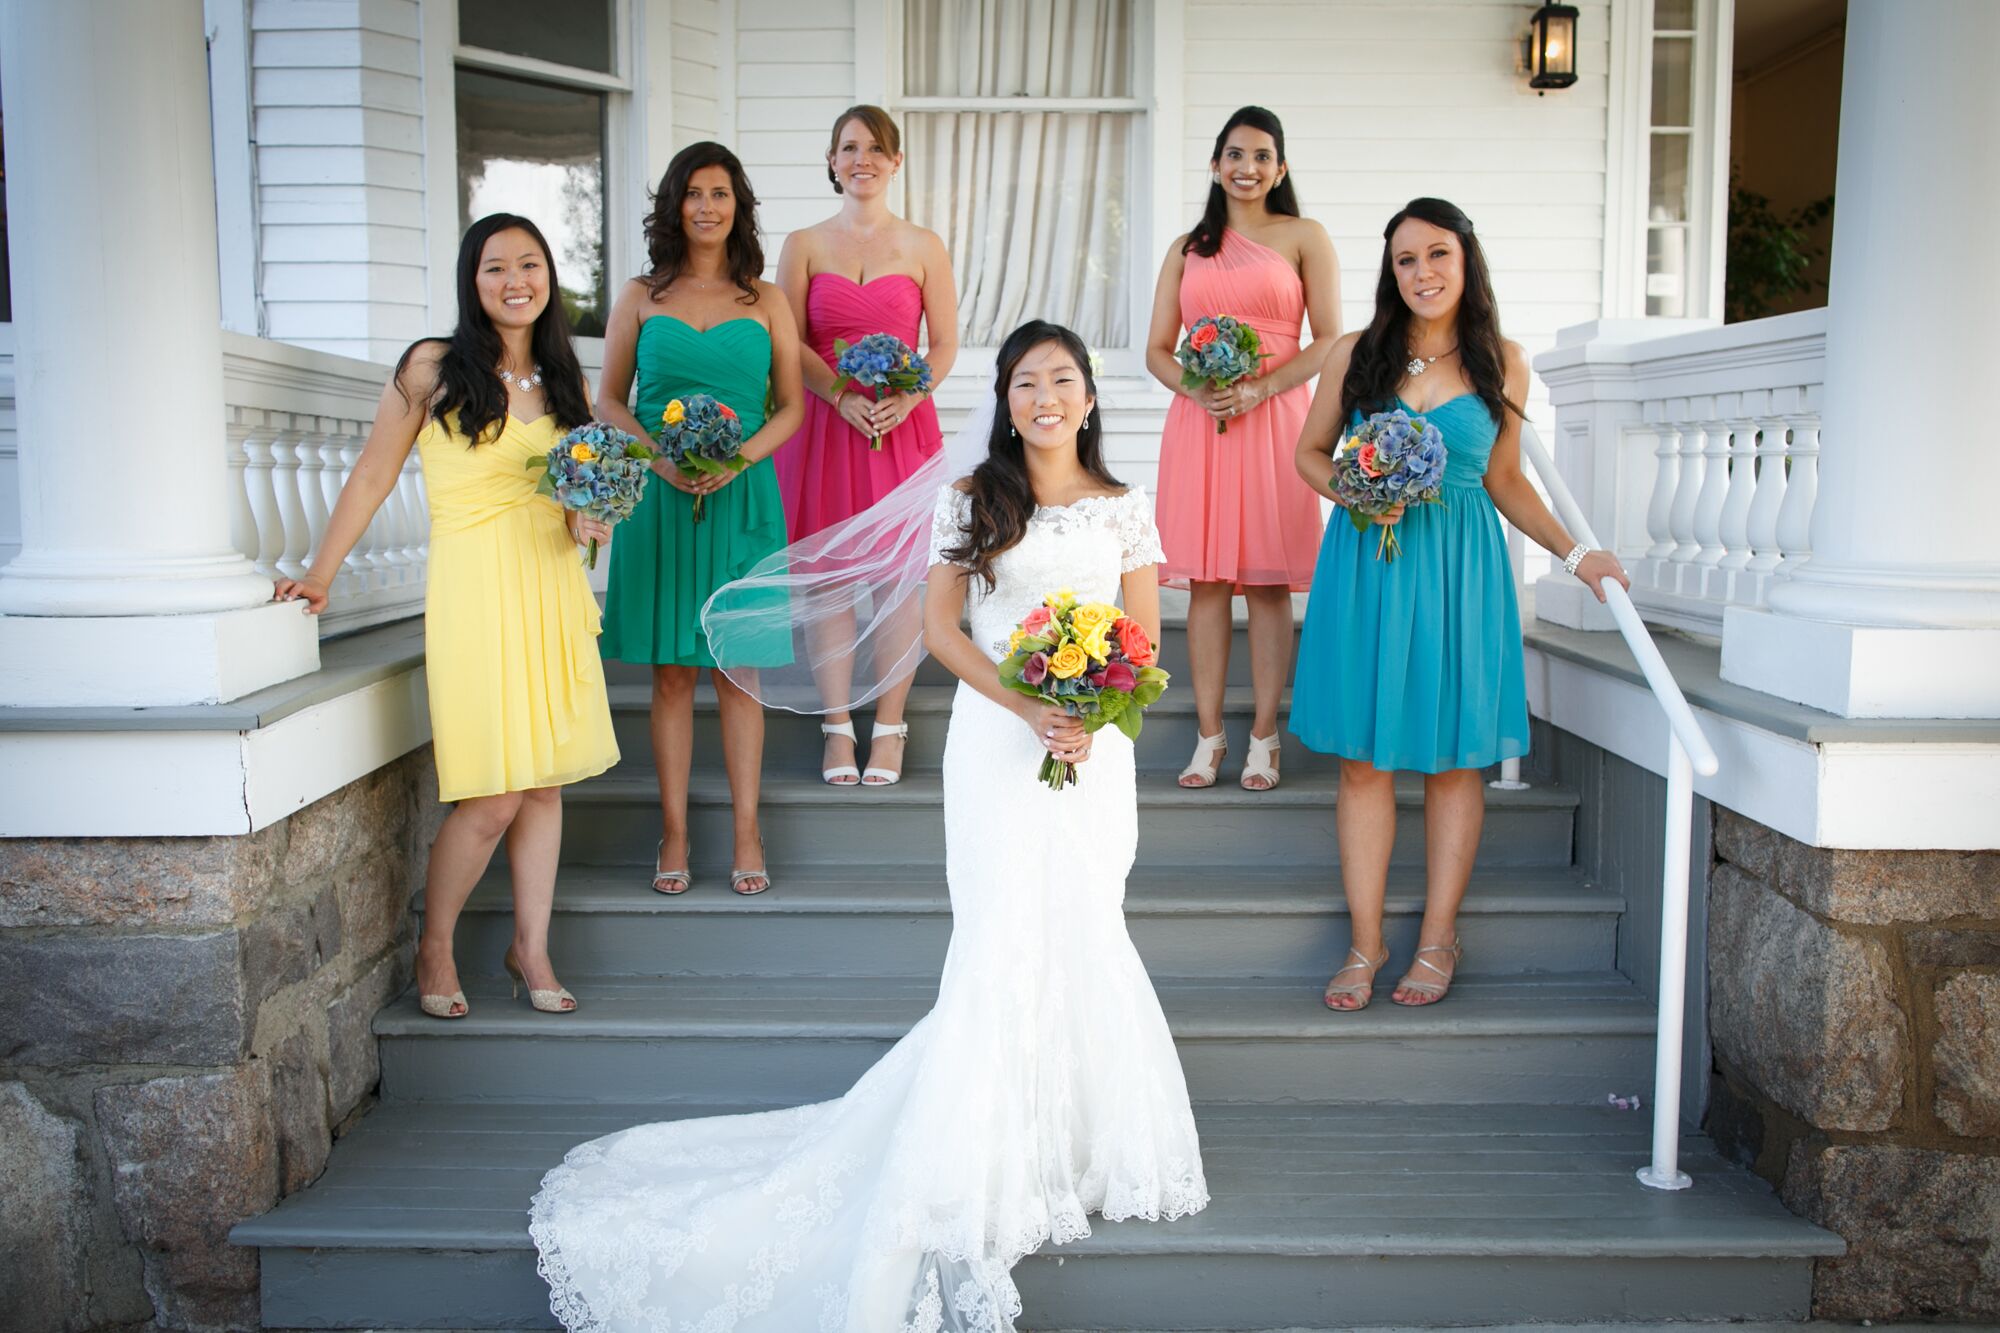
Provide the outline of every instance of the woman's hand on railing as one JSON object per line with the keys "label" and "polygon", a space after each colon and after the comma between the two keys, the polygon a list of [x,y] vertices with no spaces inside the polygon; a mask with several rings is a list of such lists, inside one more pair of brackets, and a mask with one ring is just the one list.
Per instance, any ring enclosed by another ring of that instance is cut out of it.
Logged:
{"label": "woman's hand on railing", "polygon": [[308,614],[317,615],[325,610],[328,602],[329,592],[327,582],[309,575],[302,579],[278,579],[275,584],[274,601],[305,601]]}
{"label": "woman's hand on railing", "polygon": [[1614,580],[1629,592],[1630,580],[1616,556],[1607,550],[1595,549],[1586,553],[1579,562],[1575,574],[1593,593],[1601,603],[1607,599],[1602,585],[1605,580]]}

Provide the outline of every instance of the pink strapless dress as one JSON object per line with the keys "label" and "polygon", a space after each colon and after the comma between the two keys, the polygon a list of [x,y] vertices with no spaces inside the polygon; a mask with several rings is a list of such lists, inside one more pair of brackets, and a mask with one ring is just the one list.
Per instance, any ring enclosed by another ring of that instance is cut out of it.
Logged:
{"label": "pink strapless dress", "polygon": [[[926,397],[898,427],[883,436],[880,451],[870,449],[869,436],[855,430],[819,395],[807,392],[804,426],[774,456],[791,541],[799,540],[871,507],[942,447],[942,435],[934,404]],[[883,275],[861,285],[838,273],[818,273],[809,280],[807,307],[809,345],[831,366],[836,362],[835,339],[852,343],[871,333],[889,333],[916,349],[923,309],[921,285],[909,275]],[[852,389],[873,397],[872,390]]]}
{"label": "pink strapless dress", "polygon": [[[1296,444],[1311,403],[1311,385],[1302,384],[1231,420],[1226,434],[1189,398],[1177,394],[1169,410],[1160,452],[1156,517],[1166,556],[1161,568],[1161,581],[1179,588],[1196,581],[1248,585],[1285,585],[1295,592],[1309,589],[1323,530],[1320,499],[1298,475],[1294,463]],[[1305,306],[1303,282],[1286,257],[1231,230],[1225,230],[1221,248],[1213,258],[1188,253],[1180,289],[1180,309],[1184,328],[1207,316],[1227,314],[1255,327],[1270,358],[1263,366],[1268,374],[1299,354]]]}

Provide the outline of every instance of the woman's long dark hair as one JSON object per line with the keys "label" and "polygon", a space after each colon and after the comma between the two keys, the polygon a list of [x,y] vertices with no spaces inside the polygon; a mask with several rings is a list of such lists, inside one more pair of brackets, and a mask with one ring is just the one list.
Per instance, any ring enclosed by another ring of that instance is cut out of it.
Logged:
{"label": "woman's long dark hair", "polygon": [[[1202,216],[1188,234],[1182,253],[1191,253],[1212,258],[1220,249],[1227,217],[1227,195],[1219,181],[1212,179]],[[1286,165],[1284,133],[1278,117],[1267,109],[1255,105],[1239,108],[1228,120],[1217,137],[1210,164],[1219,171],[1221,158],[1231,131],[1240,126],[1247,126],[1268,134],[1274,139],[1279,165]],[[1296,194],[1288,170],[1285,175],[1265,196],[1264,203],[1268,212],[1294,217],[1301,216]]]}
{"label": "woman's long dark hair", "polygon": [[[1086,344],[1068,327],[1033,319],[1012,331],[998,350],[994,386],[996,402],[986,458],[973,471],[966,485],[971,498],[971,522],[962,544],[944,554],[952,562],[968,566],[991,590],[997,582],[992,565],[998,556],[1022,540],[1037,506],[1025,459],[1025,445],[1012,424],[1008,401],[1010,380],[1021,359],[1034,348],[1054,341],[1073,357],[1094,404],[1097,392]],[[1077,441],[1078,460],[1086,473],[1110,488],[1122,486],[1103,462],[1101,412],[1094,406],[1079,429]]]}
{"label": "woman's long dark hair", "polygon": [[432,342],[444,343],[430,395],[430,416],[450,430],[449,414],[457,413],[458,430],[476,447],[491,430],[496,439],[507,412],[508,394],[496,371],[504,355],[500,337],[481,304],[476,280],[484,247],[494,234],[515,229],[526,232],[541,250],[547,266],[548,303],[531,330],[531,350],[534,364],[540,367],[548,405],[557,422],[567,429],[593,419],[562,299],[554,255],[540,229],[526,216],[497,212],[475,221],[463,235],[456,263],[457,322],[449,338],[423,338],[406,350],[395,367],[394,380],[407,403],[416,400],[403,378],[418,346]]}
{"label": "woman's long dark hair", "polygon": [[753,304],[759,299],[755,284],[765,265],[756,215],[757,199],[740,160],[727,147],[712,141],[700,141],[683,148],[670,162],[653,197],[653,210],[643,220],[649,263],[645,277],[650,293],[657,298],[687,267],[688,246],[681,209],[693,174],[705,167],[720,166],[728,172],[736,203],[731,231],[725,243],[729,277],[744,294],[737,299],[743,304]]}
{"label": "woman's long dark hair", "polygon": [[1414,198],[1387,222],[1372,321],[1356,341],[1342,386],[1342,423],[1358,411],[1367,414],[1388,409],[1393,403],[1410,359],[1408,334],[1411,312],[1397,284],[1390,239],[1406,219],[1414,218],[1456,234],[1465,256],[1464,288],[1457,314],[1458,351],[1465,376],[1497,425],[1503,423],[1505,410],[1525,418],[1524,410],[1505,397],[1505,372],[1501,334],[1488,265],[1470,219],[1456,206],[1439,198]]}

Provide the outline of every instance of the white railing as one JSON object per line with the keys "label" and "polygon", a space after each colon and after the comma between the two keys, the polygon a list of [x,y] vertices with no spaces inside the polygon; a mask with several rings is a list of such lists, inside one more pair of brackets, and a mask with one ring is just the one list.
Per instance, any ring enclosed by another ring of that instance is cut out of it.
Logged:
{"label": "white railing", "polygon": [[[237,548],[271,578],[299,576],[308,566],[341,489],[357,462],[388,372],[387,366],[238,335],[224,334],[226,445],[232,489],[232,535]],[[334,579],[320,629],[323,636],[422,614],[427,567],[428,512],[419,463],[413,450],[393,490]]]}
{"label": "white railing", "polygon": [[[1810,555],[1809,526],[1817,489],[1826,312],[1817,310],[1728,326],[1688,329],[1683,321],[1606,321],[1565,332],[1557,348],[1538,356],[1535,367],[1551,388],[1562,474],[1585,499],[1585,511],[1633,576],[1632,597],[1648,620],[1718,636],[1726,606],[1763,606],[1770,587]],[[1678,331],[1654,337],[1660,324]]]}
{"label": "white railing", "polygon": [[[1607,606],[1665,716],[1668,732],[1668,752],[1657,1022],[1652,1160],[1637,1176],[1648,1187],[1670,1190],[1687,1188],[1692,1180],[1677,1168],[1690,882],[1690,848],[1694,773],[1713,777],[1720,765],[1716,755],[1642,621],[1633,600],[1618,583],[1603,584]],[[1532,426],[1522,426],[1520,452],[1540,478],[1560,518],[1575,539],[1597,549],[1603,546]]]}

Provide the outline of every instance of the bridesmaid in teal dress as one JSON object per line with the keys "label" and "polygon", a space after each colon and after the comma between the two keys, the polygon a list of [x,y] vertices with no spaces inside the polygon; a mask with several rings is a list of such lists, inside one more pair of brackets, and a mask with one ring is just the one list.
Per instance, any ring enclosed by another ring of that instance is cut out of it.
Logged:
{"label": "bridesmaid in teal dress", "polygon": [[[624,285],[608,321],[597,413],[633,432],[657,438],[669,401],[706,392],[734,410],[742,424],[745,471],[691,480],[661,461],[636,513],[620,527],[612,544],[601,648],[604,656],[654,666],[650,722],[664,827],[650,883],[658,892],[676,894],[689,888],[688,789],[693,747],[693,699],[700,670],[708,667],[718,698],[734,825],[732,889],[745,895],[769,888],[758,818],[764,726],[761,706],[717,669],[698,620],[709,594],[787,544],[786,522],[771,454],[797,431],[803,415],[797,326],[781,288],[763,281],[753,193],[737,157],[719,143],[701,142],[686,147],[670,162],[645,223],[650,262],[647,274]],[[778,634],[732,666],[777,666],[790,661],[790,634]],[[626,405],[637,372],[637,417]],[[702,496],[704,516],[696,523],[692,505]]]}
{"label": "bridesmaid in teal dress", "polygon": [[1454,924],[1473,866],[1484,815],[1483,767],[1528,752],[1520,618],[1500,516],[1555,555],[1602,598],[1601,580],[1627,581],[1614,555],[1575,544],[1522,473],[1518,436],[1530,378],[1525,352],[1502,338],[1486,262],[1469,218],[1444,200],[1416,199],[1389,221],[1371,325],[1336,342],[1321,377],[1342,391],[1317,395],[1300,437],[1296,465],[1307,482],[1331,500],[1332,457],[1346,430],[1370,413],[1400,407],[1435,424],[1449,449],[1441,504],[1393,510],[1375,521],[1395,525],[1403,553],[1392,561],[1376,559],[1378,535],[1338,519],[1326,527],[1300,643],[1290,728],[1308,747],[1342,759],[1336,821],[1342,878],[1352,918],[1352,947],[1324,993],[1329,1008],[1358,1011],[1370,1002],[1375,974],[1388,960],[1381,925],[1396,813],[1392,774],[1402,768],[1425,777],[1427,892],[1419,948],[1391,997],[1401,1005],[1424,1005],[1444,998],[1462,955]]}

